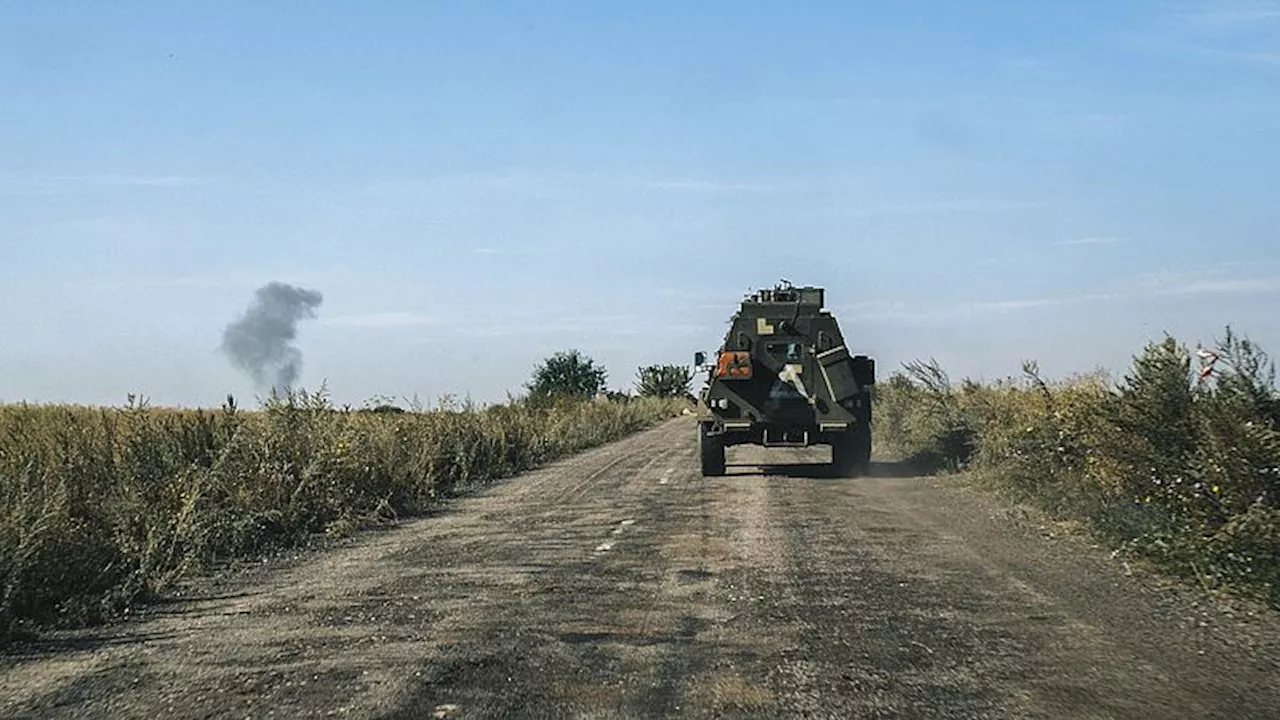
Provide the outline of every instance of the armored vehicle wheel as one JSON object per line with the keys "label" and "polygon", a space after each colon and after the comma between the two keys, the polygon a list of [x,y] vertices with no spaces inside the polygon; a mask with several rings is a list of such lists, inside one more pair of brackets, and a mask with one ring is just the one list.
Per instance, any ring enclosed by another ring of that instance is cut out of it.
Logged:
{"label": "armored vehicle wheel", "polygon": [[856,436],[855,468],[858,475],[865,475],[869,474],[871,461],[872,443],[871,428],[866,425],[862,425],[852,433]]}
{"label": "armored vehicle wheel", "polygon": [[868,473],[870,464],[871,442],[870,428],[862,425],[837,436],[832,443],[832,463],[834,471],[841,477],[857,477]]}
{"label": "armored vehicle wheel", "polygon": [[833,437],[831,445],[832,455],[831,465],[833,474],[839,477],[852,477],[854,469],[852,438],[853,432],[846,432]]}
{"label": "armored vehicle wheel", "polygon": [[724,476],[726,467],[725,448],[722,436],[709,434],[710,423],[699,423],[699,431],[701,470],[702,476]]}

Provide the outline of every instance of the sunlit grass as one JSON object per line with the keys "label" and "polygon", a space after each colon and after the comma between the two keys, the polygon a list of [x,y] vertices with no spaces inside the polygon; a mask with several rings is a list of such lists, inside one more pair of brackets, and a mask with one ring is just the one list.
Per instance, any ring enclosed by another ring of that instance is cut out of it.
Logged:
{"label": "sunlit grass", "polygon": [[484,408],[452,404],[427,412],[373,412],[336,409],[323,394],[297,394],[269,399],[261,410],[172,410],[135,404],[122,408],[43,405],[0,405],[0,637],[25,622],[73,625],[99,620],[137,600],[163,591],[176,580],[220,561],[305,542],[321,534],[340,535],[370,524],[424,511],[437,501],[472,486],[526,470],[570,453],[605,443],[678,413],[686,405],[677,401],[646,399],[529,404],[520,401]]}
{"label": "sunlit grass", "polygon": [[1212,588],[1222,587],[1258,596],[1280,607],[1280,400],[1270,359],[1255,345],[1228,332],[1214,375],[1200,381],[1188,350],[1171,339],[1147,347],[1119,382],[1099,374],[1046,383],[1033,363],[1027,365],[1023,378],[994,383],[952,382],[935,362],[910,364],[877,388],[876,434],[883,447],[937,468],[965,468],[1062,518],[1084,519],[1097,534],[1121,549],[1138,553]]}

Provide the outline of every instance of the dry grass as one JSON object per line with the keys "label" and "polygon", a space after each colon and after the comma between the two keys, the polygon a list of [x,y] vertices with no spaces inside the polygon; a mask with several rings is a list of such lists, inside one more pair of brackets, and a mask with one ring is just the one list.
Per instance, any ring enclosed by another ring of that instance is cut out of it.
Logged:
{"label": "dry grass", "polygon": [[428,412],[367,412],[335,409],[322,394],[297,394],[269,400],[261,410],[180,411],[135,405],[124,408],[14,405],[0,406],[0,638],[24,623],[71,625],[97,621],[140,599],[159,593],[179,578],[223,560],[306,542],[320,534],[341,535],[368,524],[424,511],[440,499],[477,484],[520,472],[573,452],[614,440],[679,412],[684,403],[654,399],[625,402],[584,401],[535,406],[519,401],[482,409],[457,405]]}
{"label": "dry grass", "polygon": [[1081,519],[1117,548],[1138,553],[1212,588],[1223,588],[1263,598],[1280,608],[1280,401],[1271,362],[1257,346],[1228,332],[1218,373],[1203,383],[1196,378],[1190,352],[1171,338],[1146,348],[1119,382],[1099,374],[1046,383],[1031,363],[1021,379],[988,384],[965,382],[956,387],[935,362],[911,364],[879,388],[878,438],[898,452],[939,468],[967,468],[1020,498],[1033,501],[1059,517]]}

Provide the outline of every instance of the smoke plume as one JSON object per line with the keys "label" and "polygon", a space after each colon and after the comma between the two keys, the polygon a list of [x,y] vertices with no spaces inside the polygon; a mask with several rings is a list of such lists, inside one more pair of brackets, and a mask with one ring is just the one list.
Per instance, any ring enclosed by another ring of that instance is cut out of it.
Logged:
{"label": "smoke plume", "polygon": [[281,282],[272,282],[256,290],[253,302],[240,318],[225,328],[221,348],[235,366],[250,376],[259,390],[282,390],[293,387],[301,372],[302,352],[292,344],[297,335],[297,325],[300,320],[314,318],[323,298],[319,292],[296,287]]}

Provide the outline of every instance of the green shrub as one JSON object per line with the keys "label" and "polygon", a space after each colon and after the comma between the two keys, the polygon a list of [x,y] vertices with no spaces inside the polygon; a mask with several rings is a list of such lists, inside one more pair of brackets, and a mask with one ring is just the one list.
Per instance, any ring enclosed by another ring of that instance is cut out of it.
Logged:
{"label": "green shrub", "polygon": [[1051,383],[1044,380],[1033,362],[1025,365],[1023,378],[983,384],[965,381],[957,390],[936,363],[911,363],[877,387],[876,439],[904,458],[924,459],[939,468],[967,468],[1060,517],[1084,519],[1099,535],[1119,547],[1142,553],[1176,572],[1196,577],[1199,582],[1259,595],[1280,606],[1280,401],[1272,362],[1256,344],[1229,331],[1219,345],[1221,358],[1215,372],[1201,381],[1193,371],[1191,352],[1171,338],[1146,346],[1118,384],[1099,373]]}
{"label": "green shrub", "polygon": [[967,382],[959,393],[954,389],[948,376],[934,359],[927,362],[917,361],[904,365],[904,371],[890,376],[887,381],[876,386],[875,437],[885,448],[897,452],[913,463],[936,469],[948,468],[955,469],[966,465],[971,457],[975,440],[969,417],[963,408],[975,387]]}
{"label": "green shrub", "polygon": [[599,394],[606,386],[607,373],[605,368],[598,366],[594,360],[582,354],[577,350],[557,352],[535,367],[527,389],[534,399],[561,397],[588,398]]}
{"label": "green shrub", "polygon": [[690,386],[693,379],[693,373],[688,367],[676,365],[652,365],[638,369],[636,385],[637,391],[641,396],[652,397],[690,398]]}

